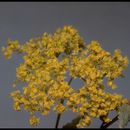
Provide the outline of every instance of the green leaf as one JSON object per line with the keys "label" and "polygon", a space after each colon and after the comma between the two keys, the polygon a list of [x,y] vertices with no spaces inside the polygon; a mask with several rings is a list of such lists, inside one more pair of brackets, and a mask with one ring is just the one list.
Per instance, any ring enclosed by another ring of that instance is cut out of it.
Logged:
{"label": "green leaf", "polygon": [[130,105],[126,104],[125,104],[120,107],[118,112],[119,116],[118,119],[119,117],[119,128],[124,128],[126,125],[127,127],[127,125],[130,120]]}
{"label": "green leaf", "polygon": [[78,128],[76,126],[79,122],[81,118],[79,115],[78,117],[74,118],[71,122],[64,125],[63,128]]}

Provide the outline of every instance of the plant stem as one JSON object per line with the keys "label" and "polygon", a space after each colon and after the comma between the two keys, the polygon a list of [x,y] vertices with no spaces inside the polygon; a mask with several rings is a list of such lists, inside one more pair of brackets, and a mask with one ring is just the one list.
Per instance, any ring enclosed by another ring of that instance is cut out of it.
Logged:
{"label": "plant stem", "polygon": [[[61,115],[62,114],[58,114],[57,117],[56,121],[55,128],[58,128],[59,123]],[[74,79],[72,78],[71,78],[68,83],[68,85],[70,85],[72,80]],[[63,104],[64,103],[64,99],[61,99],[61,103]]]}
{"label": "plant stem", "polygon": [[105,129],[114,123],[118,120],[118,114],[117,116],[113,118],[110,122],[106,123],[103,122],[100,128]]}
{"label": "plant stem", "polygon": [[101,129],[103,127],[105,123],[103,121],[100,127]]}
{"label": "plant stem", "polygon": [[[58,128],[59,123],[61,115],[62,114],[58,114],[57,117],[56,121],[55,128]],[[62,105],[64,102],[63,98],[61,101]]]}
{"label": "plant stem", "polygon": [[61,114],[58,114],[56,122],[55,128],[58,128],[58,125],[60,120]]}

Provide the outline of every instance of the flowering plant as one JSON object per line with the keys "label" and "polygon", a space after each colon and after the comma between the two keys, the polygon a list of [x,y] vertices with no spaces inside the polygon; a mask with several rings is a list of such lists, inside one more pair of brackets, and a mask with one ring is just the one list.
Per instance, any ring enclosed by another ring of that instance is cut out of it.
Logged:
{"label": "flowering plant", "polygon": [[[108,116],[110,112],[115,110],[118,111],[120,107],[124,104],[128,104],[128,100],[121,95],[116,93],[110,93],[105,91],[106,86],[112,89],[116,89],[117,85],[113,81],[120,76],[123,77],[123,70],[125,70],[128,65],[128,58],[123,56],[120,50],[118,49],[115,50],[113,55],[107,51],[103,49],[98,41],[92,41],[88,44],[85,43],[83,39],[79,34],[77,30],[72,26],[65,26],[62,28],[57,29],[53,35],[46,33],[36,38],[31,39],[24,44],[20,44],[18,40],[8,40],[7,47],[2,48],[3,53],[7,59],[11,58],[13,52],[19,53],[23,54],[23,61],[16,70],[16,81],[13,85],[16,90],[11,93],[14,103],[14,110],[19,111],[23,109],[30,113],[30,120],[29,118],[30,125],[35,126],[41,121],[35,114],[37,111],[43,115],[47,115],[50,111],[52,109],[58,114],[55,128],[58,128],[59,120],[62,113],[69,110],[73,112],[78,114],[78,118],[76,118],[76,123],[72,126],[78,128],[82,128],[90,125],[92,117],[99,118],[103,121],[102,128],[108,123],[112,121]],[[78,90],[71,86],[71,80],[78,78],[84,82],[83,86],[81,86]],[[26,84],[23,88],[23,92],[16,88],[16,85],[21,82],[25,82]],[[66,80],[66,73],[68,73],[70,77],[69,81]],[[107,79],[107,85],[104,85],[104,79]]]}

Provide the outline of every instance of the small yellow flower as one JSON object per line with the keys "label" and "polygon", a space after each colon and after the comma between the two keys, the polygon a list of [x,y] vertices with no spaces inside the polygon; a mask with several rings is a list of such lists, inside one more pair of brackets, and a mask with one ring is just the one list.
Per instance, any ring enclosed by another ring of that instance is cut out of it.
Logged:
{"label": "small yellow flower", "polygon": [[31,115],[29,122],[31,126],[35,126],[38,125],[40,120],[38,119],[40,118],[35,118],[37,117],[33,115],[32,117]]}
{"label": "small yellow flower", "polygon": [[61,103],[57,105],[54,109],[54,111],[56,111],[58,113],[62,113],[66,110],[65,105],[64,107]]}

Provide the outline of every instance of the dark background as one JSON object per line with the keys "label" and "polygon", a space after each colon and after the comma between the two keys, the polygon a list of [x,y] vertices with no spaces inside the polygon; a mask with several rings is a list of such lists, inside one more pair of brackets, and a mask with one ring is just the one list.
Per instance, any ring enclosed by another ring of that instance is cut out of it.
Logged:
{"label": "dark background", "polygon": [[[65,25],[72,25],[79,30],[80,34],[88,44],[92,40],[98,40],[103,48],[108,51],[112,53],[117,48],[121,49],[123,55],[127,55],[130,60],[130,57],[130,6],[130,2],[0,2],[0,47],[5,46],[8,38],[14,40],[16,39],[23,43],[33,37],[37,37],[45,32],[51,33],[55,32],[56,29]],[[0,57],[0,127],[13,128],[30,127],[28,121],[29,115],[26,111],[17,112],[13,110],[12,99],[9,94],[13,90],[11,85],[15,78],[15,70],[21,61],[22,63],[22,58],[17,55],[13,55],[12,59],[8,61],[4,59],[4,58],[1,52]],[[120,78],[116,81],[119,87],[114,91],[123,95],[127,98],[130,98],[130,88],[129,84],[130,70],[130,66],[124,73],[126,76],[125,80]],[[54,127],[55,123],[56,117],[55,113],[51,112],[48,116],[44,117],[40,116],[42,122],[36,127],[43,128],[47,128]],[[75,116],[75,114],[69,112],[65,112],[61,118],[60,127],[67,122],[71,121]],[[94,119],[90,127],[95,127],[99,128],[101,121],[98,119]],[[118,122],[117,122],[110,127],[118,127]],[[80,85],[80,81],[75,81],[74,85]],[[114,117],[114,112],[109,116]],[[129,125],[126,127],[130,127],[130,123]]]}

